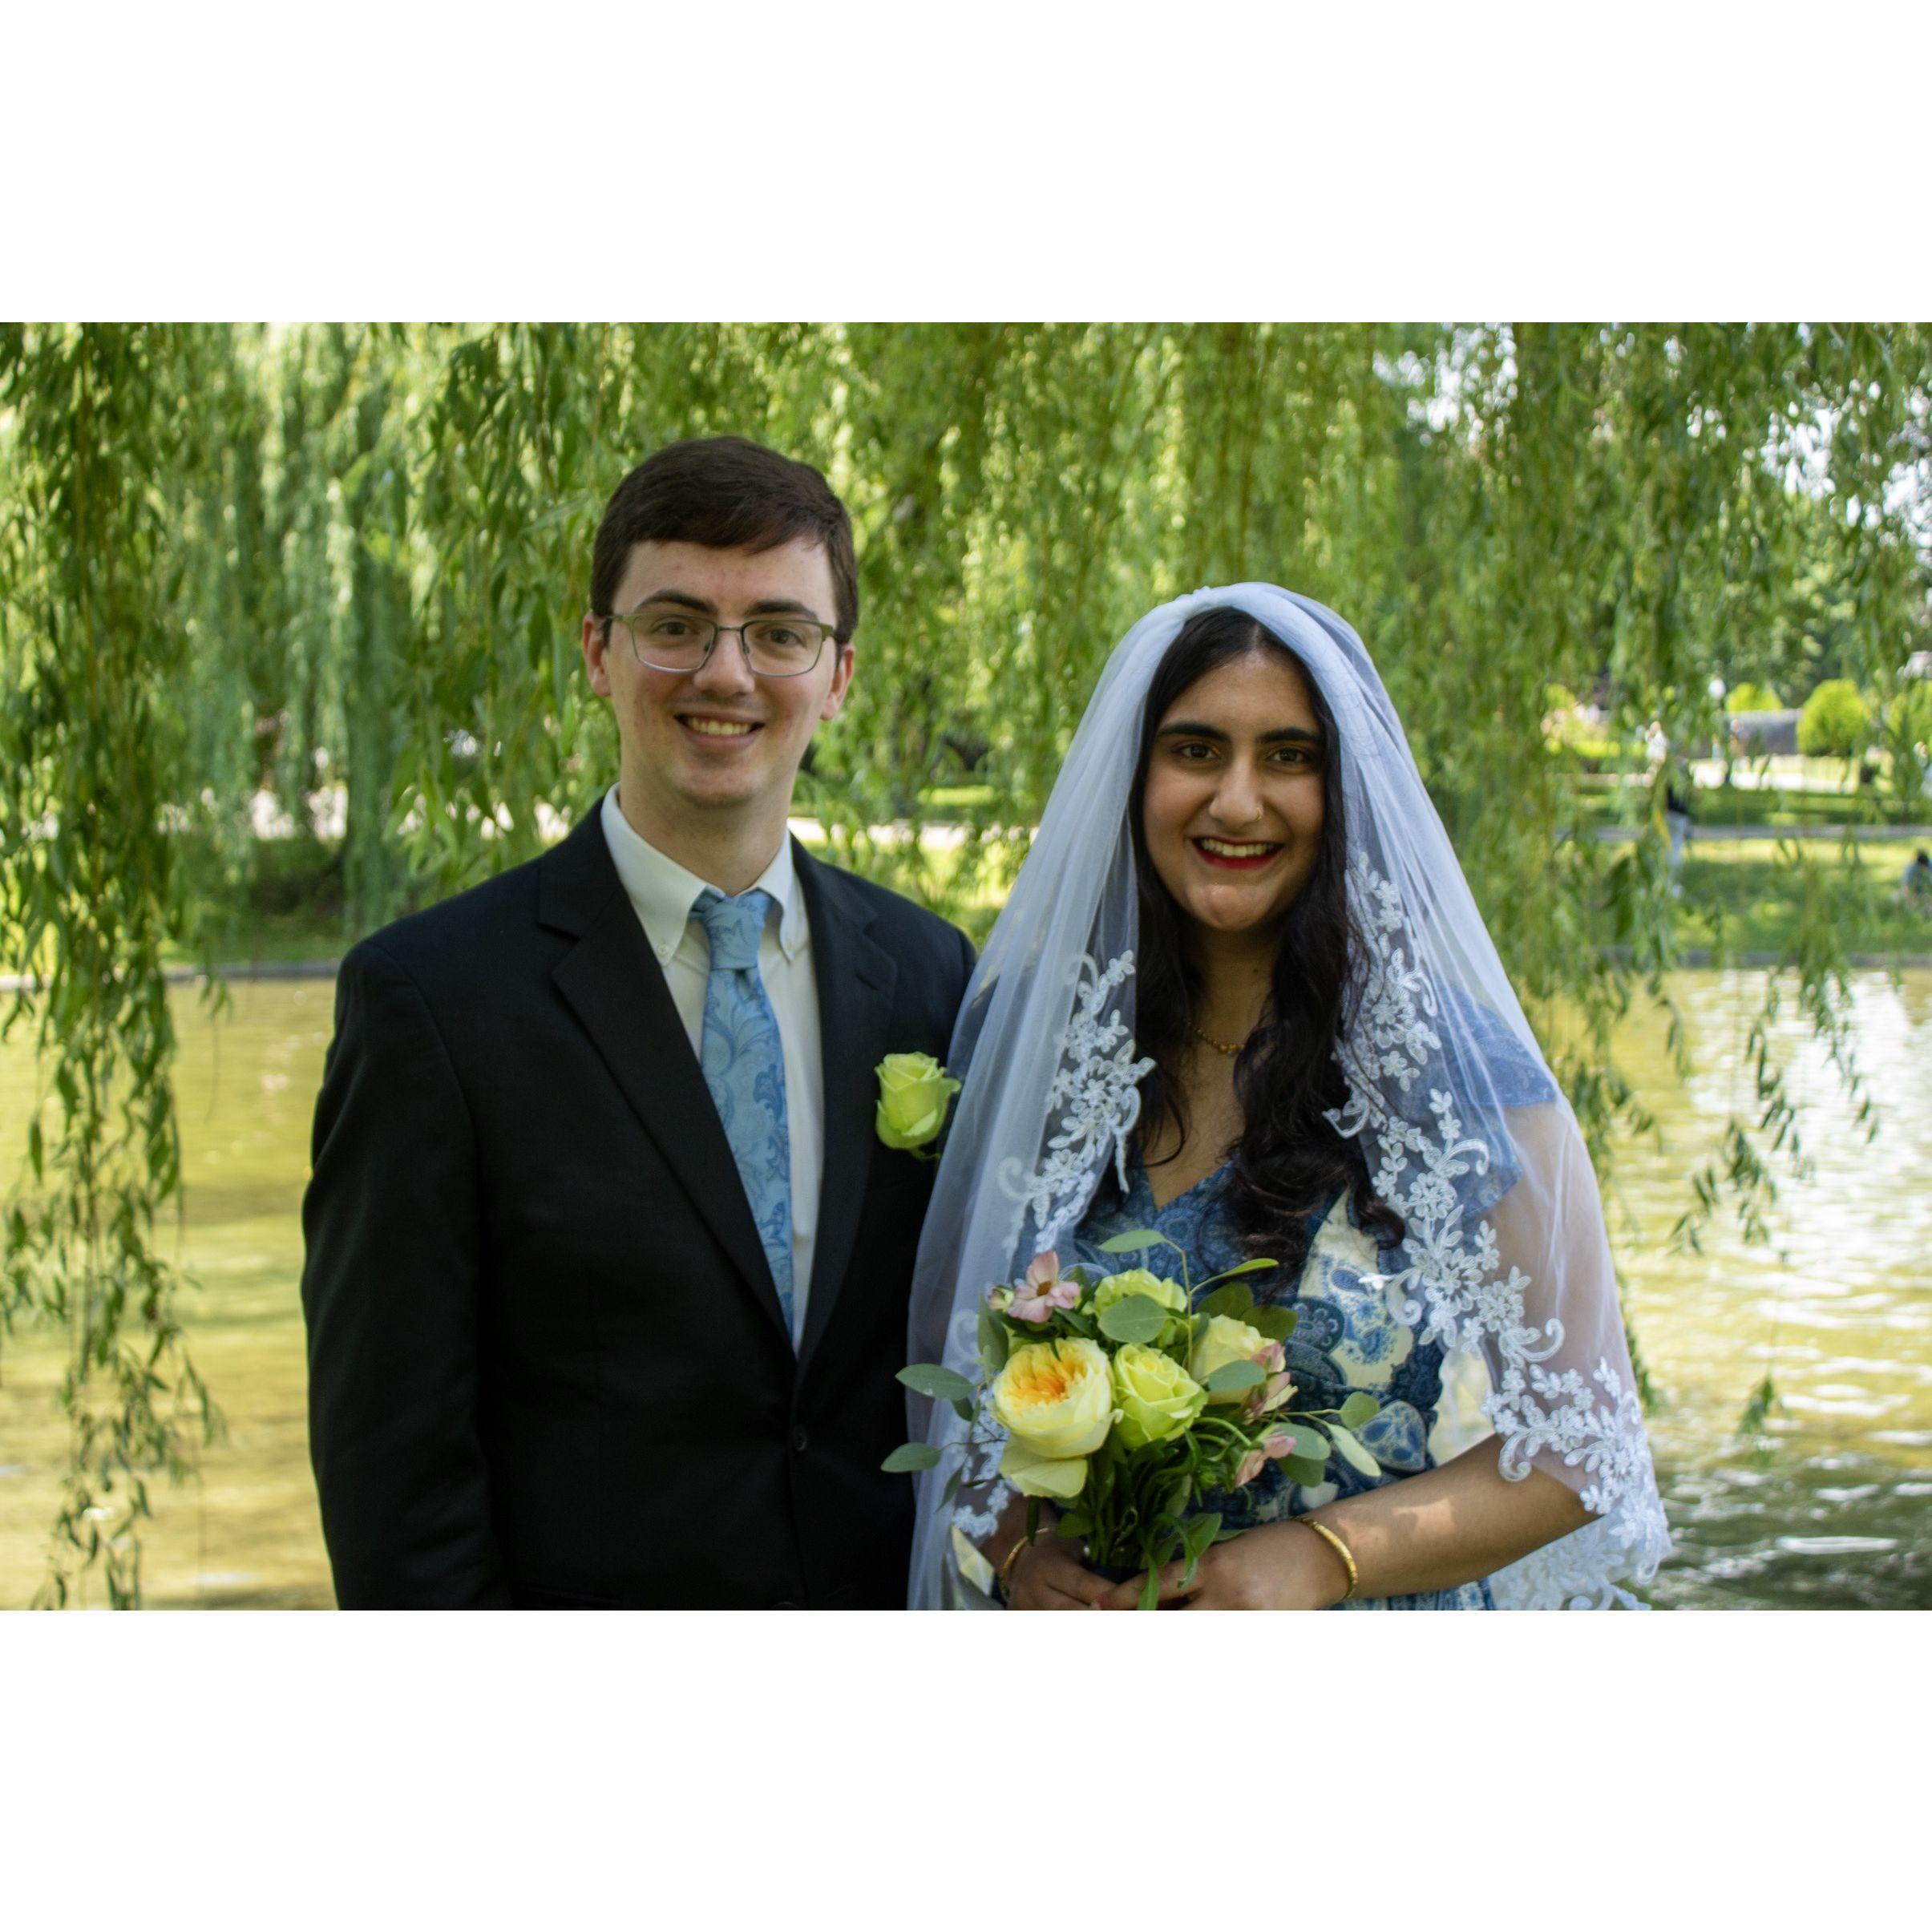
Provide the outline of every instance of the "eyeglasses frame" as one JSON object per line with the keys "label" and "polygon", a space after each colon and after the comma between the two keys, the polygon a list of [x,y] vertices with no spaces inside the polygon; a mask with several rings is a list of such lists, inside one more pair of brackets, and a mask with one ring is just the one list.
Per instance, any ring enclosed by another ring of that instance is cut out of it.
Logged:
{"label": "eyeglasses frame", "polygon": [[783,620],[775,615],[756,617],[738,625],[721,625],[697,612],[684,612],[693,621],[712,623],[712,635],[697,666],[679,667],[654,664],[646,657],[629,620],[651,606],[646,604],[627,613],[602,613],[606,650],[609,648],[611,625],[623,622],[636,661],[642,667],[673,675],[693,675],[705,668],[722,634],[737,633],[748,673],[755,677],[778,682],[811,674],[823,660],[827,643],[831,644],[835,652],[845,646],[836,637],[835,628],[813,616],[800,619],[823,633],[818,653],[810,664],[797,671],[775,673],[758,670],[752,663],[746,631],[751,624]]}

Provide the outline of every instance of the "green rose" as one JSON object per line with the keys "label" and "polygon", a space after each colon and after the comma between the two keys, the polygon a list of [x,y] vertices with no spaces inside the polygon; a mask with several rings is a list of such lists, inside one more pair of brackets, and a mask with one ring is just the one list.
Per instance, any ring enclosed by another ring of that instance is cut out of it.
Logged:
{"label": "green rose", "polygon": [[960,1090],[960,1082],[951,1077],[939,1062],[924,1053],[888,1054],[876,1069],[880,1089],[875,1122],[879,1138],[891,1149],[909,1151],[924,1146],[940,1134],[951,1097]]}
{"label": "green rose", "polygon": [[[1194,1343],[1187,1368],[1193,1376],[1203,1384],[1219,1368],[1238,1361],[1252,1361],[1268,1348],[1267,1338],[1250,1325],[1228,1316],[1217,1316],[1211,1318]],[[1221,1403],[1237,1403],[1247,1400],[1247,1390],[1221,1393],[1211,1399]]]}
{"label": "green rose", "polygon": [[1170,1279],[1158,1277],[1146,1268],[1136,1268],[1107,1276],[1098,1283],[1093,1291],[1093,1310],[1097,1314],[1118,1302],[1134,1295],[1145,1296],[1170,1312],[1184,1314],[1188,1306],[1188,1297],[1181,1285]]}
{"label": "green rose", "polygon": [[1123,1445],[1131,1449],[1172,1439],[1190,1429],[1207,1402],[1206,1392],[1170,1356],[1145,1345],[1130,1344],[1120,1348],[1111,1364],[1114,1400],[1119,1417],[1115,1433]]}

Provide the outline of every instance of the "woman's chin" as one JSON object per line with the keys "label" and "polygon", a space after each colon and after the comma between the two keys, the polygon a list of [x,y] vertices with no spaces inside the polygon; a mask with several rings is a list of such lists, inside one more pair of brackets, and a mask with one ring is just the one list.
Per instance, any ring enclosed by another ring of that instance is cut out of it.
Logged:
{"label": "woman's chin", "polygon": [[1211,889],[1191,892],[1181,909],[1195,924],[1220,936],[1231,938],[1249,934],[1259,936],[1271,932],[1278,925],[1287,907],[1277,903],[1277,895],[1271,893],[1265,896],[1236,888]]}

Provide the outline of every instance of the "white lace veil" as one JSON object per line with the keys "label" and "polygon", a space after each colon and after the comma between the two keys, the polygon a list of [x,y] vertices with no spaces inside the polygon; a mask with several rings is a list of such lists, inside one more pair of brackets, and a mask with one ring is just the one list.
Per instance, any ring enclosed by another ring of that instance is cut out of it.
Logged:
{"label": "white lace veil", "polygon": [[[1500,1606],[1546,1608],[1631,1601],[1619,1583],[1647,1581],[1668,1550],[1594,1174],[1571,1110],[1556,1089],[1488,935],[1382,682],[1355,631],[1324,605],[1271,585],[1243,584],[1183,596],[1143,616],[1109,657],[1022,870],[973,976],[948,1057],[963,1081],[919,1253],[911,1305],[911,1357],[976,1374],[976,1313],[986,1290],[1076,1228],[1109,1166],[1124,1163],[1148,1067],[1134,1047],[1136,866],[1126,819],[1146,695],[1158,662],[1189,617],[1217,605],[1246,611],[1292,649],[1320,689],[1338,728],[1352,908],[1366,946],[1366,976],[1339,1053],[1350,1097],[1333,1125],[1360,1140],[1376,1190],[1405,1220],[1407,1237],[1384,1260],[1391,1310],[1421,1336],[1445,1344],[1444,1409],[1430,1446],[1440,1461],[1493,1429],[1507,1476],[1542,1467],[1578,1492],[1594,1520],[1491,1579]],[[920,1477],[911,1603],[917,1609],[960,1600],[945,1485],[964,1426],[948,1405],[915,1402],[915,1432],[949,1453]]]}

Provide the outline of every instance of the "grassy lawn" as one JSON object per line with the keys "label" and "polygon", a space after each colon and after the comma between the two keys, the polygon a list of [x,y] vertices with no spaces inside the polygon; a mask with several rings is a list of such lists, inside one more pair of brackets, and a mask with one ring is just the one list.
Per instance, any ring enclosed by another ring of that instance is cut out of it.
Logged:
{"label": "grassy lawn", "polygon": [[[1775,843],[1696,840],[1686,847],[1678,940],[1685,948],[1724,945],[1732,952],[1777,952],[1790,940],[1799,919],[1792,870],[1779,860]],[[1826,889],[1840,896],[1839,930],[1848,952],[1898,956],[1932,954],[1932,915],[1897,903],[1899,878],[1913,856],[1913,846],[1900,842],[1861,845],[1848,863],[1834,847],[1807,847],[1807,859]]]}

